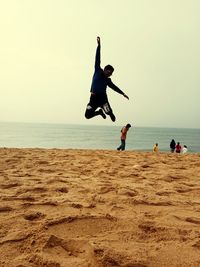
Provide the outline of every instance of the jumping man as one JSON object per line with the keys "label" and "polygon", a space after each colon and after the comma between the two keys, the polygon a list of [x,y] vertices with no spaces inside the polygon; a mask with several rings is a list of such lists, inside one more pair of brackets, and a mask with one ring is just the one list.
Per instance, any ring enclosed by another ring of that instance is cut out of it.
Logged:
{"label": "jumping man", "polygon": [[[107,98],[106,90],[107,86],[109,87],[126,98],[129,99],[129,97],[113,83],[111,79],[109,78],[112,74],[114,70],[114,68],[110,65],[105,66],[104,69],[101,68],[100,63],[101,59],[100,54],[101,43],[100,42],[100,37],[97,37],[97,46],[95,62],[95,71],[93,76],[91,88],[90,93],[91,91],[90,101],[87,106],[85,113],[85,118],[89,119],[95,116],[100,115],[105,119],[106,119],[106,117],[105,113],[110,116],[111,120],[114,122],[116,119],[111,107],[108,101],[108,96]],[[98,110],[96,109],[99,108]]]}

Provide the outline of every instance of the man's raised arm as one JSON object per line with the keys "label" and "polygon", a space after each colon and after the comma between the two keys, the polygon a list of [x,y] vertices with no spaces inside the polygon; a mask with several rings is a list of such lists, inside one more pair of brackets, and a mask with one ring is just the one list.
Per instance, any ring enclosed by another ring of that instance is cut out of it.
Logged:
{"label": "man's raised arm", "polygon": [[97,43],[98,45],[96,50],[95,65],[95,69],[101,68],[100,67],[100,62],[101,64],[100,59],[100,47],[101,49],[100,37],[97,37]]}

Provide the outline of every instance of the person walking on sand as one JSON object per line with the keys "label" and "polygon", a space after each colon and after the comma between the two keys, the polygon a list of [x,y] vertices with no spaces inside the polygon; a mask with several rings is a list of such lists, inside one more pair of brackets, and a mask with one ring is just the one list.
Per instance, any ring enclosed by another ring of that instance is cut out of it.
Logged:
{"label": "person walking on sand", "polygon": [[[88,102],[85,113],[85,117],[88,119],[92,118],[99,115],[106,119],[106,114],[110,116],[111,120],[114,122],[116,119],[111,107],[109,103],[106,91],[107,86],[109,87],[126,98],[129,99],[129,97],[121,90],[114,84],[110,78],[114,70],[114,68],[110,65],[105,66],[103,70],[100,65],[101,61],[100,51],[101,49],[100,37],[97,37],[97,46],[95,62],[95,71],[93,76],[91,88],[90,92],[91,92],[89,104]],[[98,110],[96,109],[99,108]]]}
{"label": "person walking on sand", "polygon": [[176,143],[174,139],[172,139],[172,141],[170,143],[170,147],[171,153],[174,153],[176,147]]}
{"label": "person walking on sand", "polygon": [[125,150],[126,140],[127,133],[129,129],[131,126],[129,123],[121,129],[121,143],[119,147],[118,146],[117,150],[123,150],[121,151]]}
{"label": "person walking on sand", "polygon": [[154,153],[158,153],[159,149],[158,151],[158,143],[156,143],[153,147],[153,151]]}
{"label": "person walking on sand", "polygon": [[176,153],[180,153],[181,151],[181,147],[180,142],[178,142],[175,149],[176,151]]}

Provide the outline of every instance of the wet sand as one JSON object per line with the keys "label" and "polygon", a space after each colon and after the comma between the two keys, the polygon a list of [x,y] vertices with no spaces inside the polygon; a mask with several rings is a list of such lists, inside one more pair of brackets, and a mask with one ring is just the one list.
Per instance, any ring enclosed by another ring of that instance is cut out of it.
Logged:
{"label": "wet sand", "polygon": [[0,148],[0,157],[0,267],[31,267],[35,266],[58,267],[109,267],[113,266],[130,267],[178,266],[193,267],[200,266],[200,154],[190,154],[182,155],[166,153],[153,154],[148,152],[93,150],[35,149],[16,149]]}

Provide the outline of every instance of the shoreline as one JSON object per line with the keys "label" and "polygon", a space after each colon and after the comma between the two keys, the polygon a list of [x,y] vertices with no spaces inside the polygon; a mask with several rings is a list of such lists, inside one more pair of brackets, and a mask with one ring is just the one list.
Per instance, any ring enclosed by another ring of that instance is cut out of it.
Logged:
{"label": "shoreline", "polygon": [[90,148],[59,148],[54,147],[50,148],[40,147],[0,147],[0,150],[10,150],[14,149],[19,150],[56,150],[71,151],[69,150],[76,151],[97,151],[104,151],[111,152],[124,153],[128,152],[137,153],[150,153],[159,155],[160,154],[183,155],[197,155],[199,154],[200,156],[200,152],[192,152],[188,151],[188,152],[184,154],[182,153],[175,153],[177,152],[172,153],[169,151],[159,150],[159,152],[157,153],[153,153],[153,149],[145,150],[140,149],[136,150],[132,149],[127,149],[124,151],[117,151],[117,149],[108,149]]}

